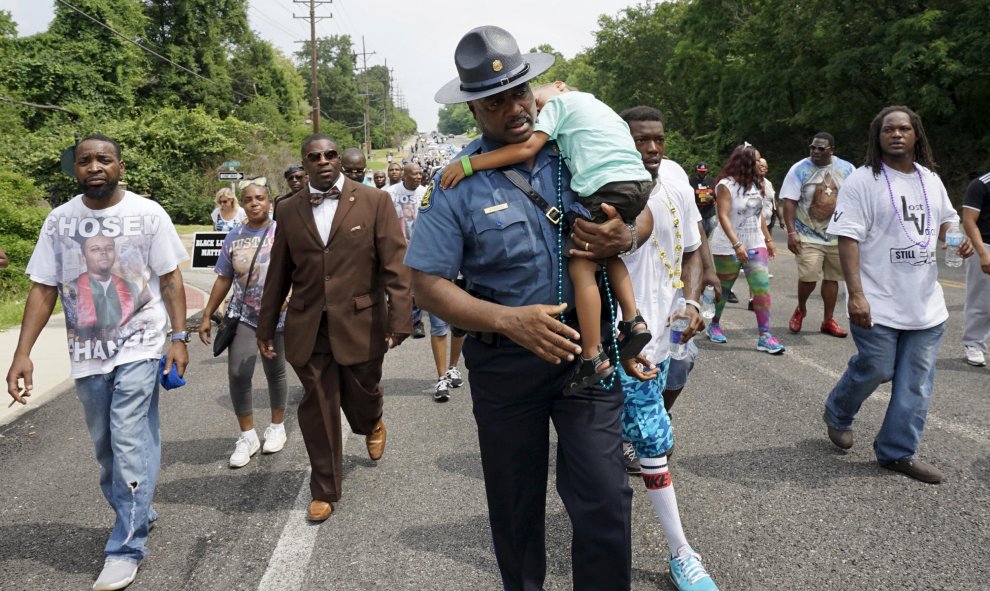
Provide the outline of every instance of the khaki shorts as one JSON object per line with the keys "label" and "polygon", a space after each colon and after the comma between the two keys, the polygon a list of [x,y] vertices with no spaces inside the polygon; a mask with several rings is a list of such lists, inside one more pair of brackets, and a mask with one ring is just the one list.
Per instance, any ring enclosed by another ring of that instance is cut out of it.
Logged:
{"label": "khaki shorts", "polygon": [[797,261],[799,281],[804,282],[817,282],[823,279],[830,281],[844,281],[841,266],[838,245],[826,245],[803,242],[801,253],[795,257]]}

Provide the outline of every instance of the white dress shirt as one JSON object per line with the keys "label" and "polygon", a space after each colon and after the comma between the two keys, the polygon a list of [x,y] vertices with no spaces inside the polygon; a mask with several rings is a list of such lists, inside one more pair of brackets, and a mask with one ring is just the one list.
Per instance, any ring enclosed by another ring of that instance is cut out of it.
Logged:
{"label": "white dress shirt", "polygon": [[[328,242],[334,217],[337,210],[339,199],[324,199],[319,205],[313,206],[313,213],[315,222],[322,241],[324,245]],[[340,174],[333,186],[342,192],[344,181],[344,176]],[[326,191],[319,191],[309,184],[309,191],[312,193],[322,193]]]}

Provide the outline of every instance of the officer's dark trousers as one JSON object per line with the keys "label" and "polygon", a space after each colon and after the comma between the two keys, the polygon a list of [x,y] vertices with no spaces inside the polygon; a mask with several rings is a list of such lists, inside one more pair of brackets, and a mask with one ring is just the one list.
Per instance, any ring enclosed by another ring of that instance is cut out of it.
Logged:
{"label": "officer's dark trousers", "polygon": [[464,351],[478,430],[494,549],[506,591],[541,591],[546,571],[545,516],[550,428],[551,420],[558,435],[555,485],[572,522],[573,590],[628,590],[631,583],[631,492],[622,458],[620,412],[623,397],[617,387],[610,392],[598,387],[565,399],[560,393],[571,369],[550,364],[512,343],[493,348],[470,337],[465,340]]}

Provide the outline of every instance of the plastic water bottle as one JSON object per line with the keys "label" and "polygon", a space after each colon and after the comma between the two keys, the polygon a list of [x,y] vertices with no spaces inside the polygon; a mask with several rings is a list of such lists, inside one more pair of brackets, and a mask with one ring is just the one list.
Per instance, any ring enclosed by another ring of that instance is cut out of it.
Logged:
{"label": "plastic water bottle", "polygon": [[678,298],[677,309],[671,316],[670,329],[670,341],[669,350],[670,356],[674,359],[682,359],[686,357],[687,353],[687,345],[680,342],[683,332],[688,326],[688,318],[686,312],[686,302],[684,297]]}
{"label": "plastic water bottle", "polygon": [[701,310],[700,312],[703,319],[708,320],[712,319],[714,317],[716,309],[715,298],[715,291],[713,286],[710,285],[705,288],[701,297]]}
{"label": "plastic water bottle", "polygon": [[947,246],[945,260],[946,267],[961,267],[963,260],[959,253],[959,247],[963,242],[964,236],[960,231],[958,224],[952,224],[947,231],[945,235],[945,241]]}

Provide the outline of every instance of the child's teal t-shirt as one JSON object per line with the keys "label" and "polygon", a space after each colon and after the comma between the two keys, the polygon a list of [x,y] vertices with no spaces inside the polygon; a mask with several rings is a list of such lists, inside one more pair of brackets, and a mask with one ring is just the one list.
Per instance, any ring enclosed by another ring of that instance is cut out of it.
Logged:
{"label": "child's teal t-shirt", "polygon": [[651,175],[644,167],[641,155],[636,149],[627,124],[609,107],[589,93],[568,91],[547,101],[536,120],[534,130],[545,133],[556,141],[572,174],[571,188],[582,197],[590,196],[607,183],[622,181],[651,181]]}

